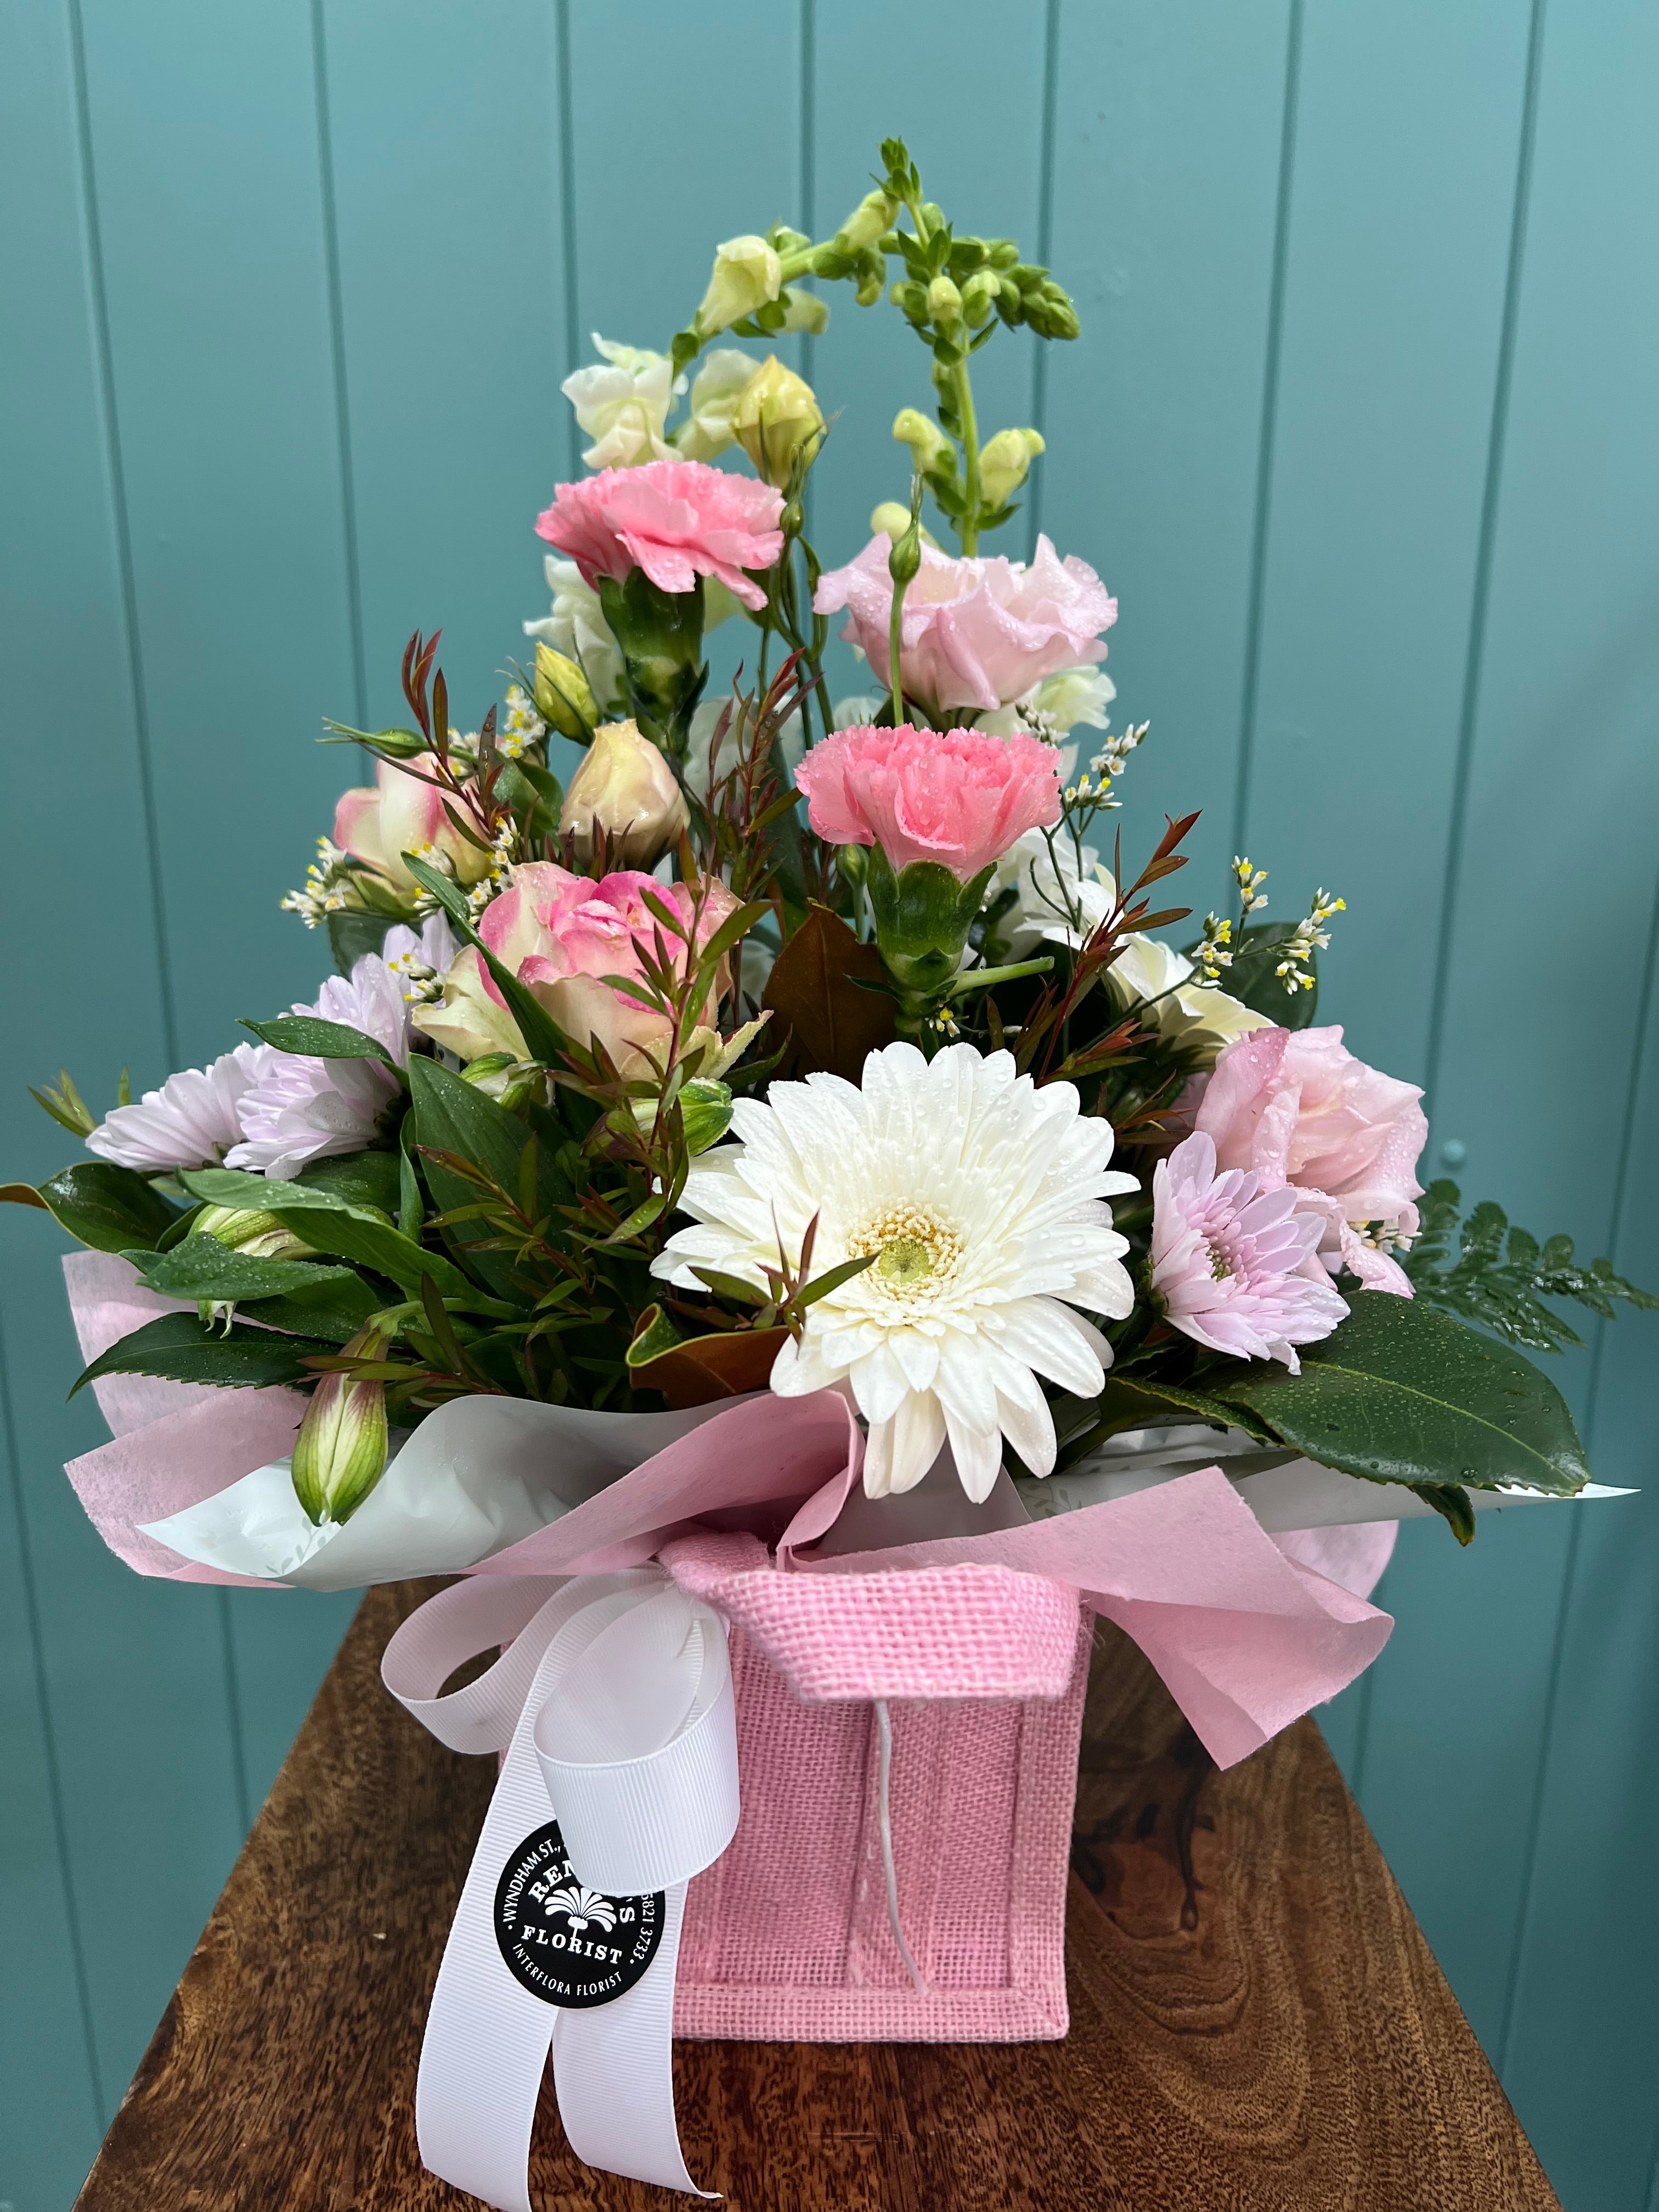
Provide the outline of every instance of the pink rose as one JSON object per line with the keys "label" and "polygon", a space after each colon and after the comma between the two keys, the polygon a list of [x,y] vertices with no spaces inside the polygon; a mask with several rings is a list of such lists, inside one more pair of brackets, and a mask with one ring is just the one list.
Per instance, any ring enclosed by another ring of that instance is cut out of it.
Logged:
{"label": "pink rose", "polygon": [[795,772],[798,787],[808,795],[810,823],[818,836],[835,844],[880,845],[896,872],[920,860],[940,862],[965,884],[1000,858],[1031,828],[1054,824],[1062,811],[1055,749],[1024,734],[1005,740],[961,729],[936,733],[902,725],[896,728],[859,727],[837,732],[808,752]]}
{"label": "pink rose", "polygon": [[[1060,560],[1048,537],[1041,535],[1030,565],[1003,558],[954,558],[924,544],[920,572],[907,588],[901,620],[903,691],[922,702],[935,716],[951,708],[993,709],[1022,697],[1044,678],[1062,669],[1105,659],[1107,649],[1097,635],[1116,620],[1117,607],[1092,568],[1075,556]],[[890,685],[889,641],[892,589],[888,567],[890,540],[878,534],[850,564],[821,577],[813,602],[819,613],[846,608],[850,617],[842,636],[861,647],[879,680]]]}
{"label": "pink rose", "polygon": [[430,780],[436,766],[434,755],[422,752],[402,767],[383,759],[378,765],[376,786],[347,790],[337,801],[333,831],[333,843],[381,875],[399,892],[410,896],[420,889],[400,857],[406,852],[422,856],[430,851],[450,862],[457,880],[467,884],[488,873],[492,855],[458,833],[446,810],[456,802]]}
{"label": "pink rose", "polygon": [[[647,890],[691,925],[694,902],[690,886],[663,884],[640,872],[621,871],[593,882],[547,861],[515,866],[508,889],[486,908],[478,926],[480,935],[495,957],[526,985],[574,1043],[604,1047],[624,1076],[649,1076],[648,1053],[660,1053],[670,1035],[670,1023],[648,1003],[613,989],[602,977],[641,977],[642,951],[654,956],[659,934],[667,945],[678,973],[684,975],[690,951],[643,902]],[[446,1006],[416,1010],[416,1026],[465,1059],[498,1049],[523,1049],[500,992],[474,950],[463,951],[446,981]],[[738,904],[723,885],[712,884],[697,924],[697,943],[705,945]],[[723,981],[719,976],[694,1022],[712,1022]]]}
{"label": "pink rose", "polygon": [[1412,1296],[1409,1281],[1399,1265],[1365,1237],[1367,1224],[1380,1224],[1386,1233],[1411,1237],[1418,1229],[1416,1166],[1429,1133],[1419,1089],[1372,1069],[1345,1049],[1340,1025],[1294,1032],[1278,1027],[1254,1030],[1225,1048],[1211,1073],[1193,1079],[1181,1106],[1194,1129],[1213,1139],[1219,1170],[1254,1170],[1263,1192],[1292,1184],[1325,1217],[1319,1255],[1331,1274],[1346,1267],[1368,1287]]}
{"label": "pink rose", "polygon": [[604,576],[622,582],[637,567],[662,591],[689,593],[700,575],[714,575],[752,610],[765,605],[765,594],[744,572],[771,568],[781,550],[782,493],[763,483],[692,461],[661,460],[629,470],[608,469],[586,479],[556,486],[553,505],[537,519],[537,533],[574,558],[590,589]]}

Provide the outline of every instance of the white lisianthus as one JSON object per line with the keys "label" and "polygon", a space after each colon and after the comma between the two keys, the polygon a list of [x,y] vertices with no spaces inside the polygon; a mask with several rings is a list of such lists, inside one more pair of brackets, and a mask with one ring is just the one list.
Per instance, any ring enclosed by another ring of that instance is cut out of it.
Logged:
{"label": "white lisianthus", "polygon": [[672,457],[664,427],[675,391],[672,363],[665,356],[605,340],[595,332],[592,341],[604,362],[580,368],[566,379],[560,389],[573,404],[580,427],[593,441],[581,457],[587,468],[629,467]]}
{"label": "white lisianthus", "polygon": [[[1015,889],[1018,903],[998,927],[1018,957],[1026,957],[1041,941],[1065,945],[1074,950],[1109,916],[1116,900],[1115,884],[1092,846],[1083,846],[1080,862],[1073,838],[1062,829],[1054,833],[1053,853],[1042,830],[1028,831],[999,865],[995,890]],[[1191,981],[1196,972],[1191,961],[1160,940],[1139,932],[1125,936],[1117,957],[1105,973],[1108,988],[1124,1011],[1139,1006],[1149,1025],[1171,1038],[1200,1032],[1220,1045],[1252,1029],[1272,1025],[1270,1017],[1255,1012],[1225,992]]]}
{"label": "white lisianthus", "polygon": [[739,398],[756,373],[758,364],[747,354],[734,347],[713,349],[705,359],[690,386],[688,419],[675,430],[673,441],[680,454],[687,459],[710,462],[737,441],[732,420]]}
{"label": "white lisianthus", "polygon": [[760,235],[746,234],[719,244],[708,289],[697,312],[696,326],[702,337],[713,336],[778,298],[781,284],[781,265],[776,251]]}
{"label": "white lisianthus", "polygon": [[[1104,729],[1109,724],[1108,708],[1117,694],[1112,680],[1098,667],[1082,665],[1059,670],[1020,698],[979,716],[974,726],[984,732],[1006,738],[1024,733],[1054,741],[1081,724]],[[1069,762],[1064,772],[1069,778],[1072,769]]]}
{"label": "white lisianthus", "polygon": [[867,1056],[861,1089],[826,1073],[771,1086],[767,1103],[743,1097],[732,1102],[738,1144],[717,1147],[692,1164],[681,1203],[696,1224],[675,1232],[652,1271],[694,1291],[700,1265],[765,1286],[764,1266],[798,1262],[808,1224],[818,1221],[811,1268],[818,1276],[848,1258],[873,1255],[873,1263],[809,1306],[803,1335],[781,1350],[770,1377],[775,1391],[789,1396],[845,1384],[870,1425],[864,1484],[872,1497],[911,1488],[925,1476],[947,1438],[968,1496],[981,1502],[994,1487],[1006,1438],[1035,1474],[1053,1469],[1057,1440],[1039,1375],[1086,1399],[1102,1390],[1111,1347],[1075,1307],[1118,1319],[1129,1314],[1134,1297],[1107,1198],[1138,1187],[1133,1176],[1108,1169],[1115,1139],[1109,1122],[1083,1116],[1076,1087],[1017,1075],[1012,1055],[956,1044],[929,1060],[901,1042]]}
{"label": "white lisianthus", "polygon": [[524,634],[576,661],[583,671],[599,710],[608,718],[623,706],[626,691],[622,650],[604,617],[597,592],[584,580],[575,562],[549,556],[544,559],[544,574],[553,599],[550,615],[523,623]]}

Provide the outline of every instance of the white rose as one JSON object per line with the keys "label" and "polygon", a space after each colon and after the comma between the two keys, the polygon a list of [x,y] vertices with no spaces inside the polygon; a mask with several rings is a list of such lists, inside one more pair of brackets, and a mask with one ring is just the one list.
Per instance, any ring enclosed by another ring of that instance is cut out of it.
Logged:
{"label": "white rose", "polygon": [[580,369],[565,380],[561,390],[572,401],[580,427],[593,441],[582,456],[587,468],[629,467],[671,456],[663,429],[674,393],[672,364],[666,356],[605,340],[595,332],[592,343],[605,362]]}
{"label": "white rose", "polygon": [[597,593],[586,584],[575,562],[549,556],[544,558],[544,574],[554,600],[550,615],[523,624],[525,635],[579,662],[600,711],[607,716],[622,705],[626,693],[622,653],[603,616]]}

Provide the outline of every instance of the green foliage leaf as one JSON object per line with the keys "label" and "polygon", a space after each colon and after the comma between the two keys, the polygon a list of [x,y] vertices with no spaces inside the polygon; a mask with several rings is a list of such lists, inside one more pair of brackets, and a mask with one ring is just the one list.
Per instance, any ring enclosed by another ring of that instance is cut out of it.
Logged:
{"label": "green foliage leaf", "polygon": [[316,1250],[363,1266],[398,1284],[410,1297],[420,1297],[422,1279],[430,1276],[442,1296],[476,1304],[479,1295],[474,1285],[448,1258],[422,1248],[367,1208],[346,1203],[325,1188],[271,1180],[226,1170],[207,1170],[185,1172],[179,1179],[191,1194],[216,1204],[258,1208],[270,1212]]}
{"label": "green foliage leaf", "polygon": [[106,1161],[76,1163],[53,1176],[36,1190],[24,1184],[0,1185],[0,1200],[45,1206],[69,1233],[93,1249],[118,1253],[137,1247],[149,1251],[179,1218],[179,1211],[161,1197],[148,1181],[132,1170]]}
{"label": "green foliage leaf", "polygon": [[1659,1300],[1616,1274],[1607,1259],[1595,1259],[1586,1268],[1575,1261],[1573,1239],[1557,1235],[1542,1247],[1525,1231],[1511,1227],[1503,1209],[1491,1200],[1478,1204],[1458,1227],[1462,1196],[1455,1183],[1443,1179],[1431,1185],[1422,1201],[1420,1234],[1401,1261],[1420,1300],[1526,1349],[1554,1352],[1582,1341],[1573,1328],[1541,1301],[1547,1298],[1571,1298],[1604,1319],[1613,1319],[1619,1299],[1642,1310],[1659,1309]]}
{"label": "green foliage leaf", "polygon": [[301,1169],[295,1180],[303,1188],[321,1190],[347,1204],[375,1209],[390,1216],[397,1212],[400,1197],[398,1154],[377,1150],[315,1159]]}
{"label": "green foliage leaf", "polygon": [[1075,1420],[1063,1437],[1056,1462],[1059,1471],[1073,1465],[1118,1433],[1132,1429],[1200,1421],[1221,1428],[1240,1427],[1263,1443],[1278,1440],[1257,1414],[1200,1390],[1170,1383],[1139,1371],[1132,1376],[1115,1371],[1109,1373],[1102,1395],[1085,1407],[1077,1401]]}
{"label": "green foliage leaf", "polygon": [[364,1279],[352,1270],[313,1267],[309,1270],[313,1280],[286,1294],[251,1301],[240,1307],[240,1317],[271,1328],[343,1344],[360,1333],[371,1316],[383,1307],[383,1299]]}
{"label": "green foliage leaf", "polygon": [[144,1285],[161,1296],[191,1300],[243,1301],[301,1291],[322,1280],[334,1282],[357,1280],[349,1268],[282,1258],[258,1257],[230,1249],[210,1234],[191,1234],[166,1254],[127,1254],[139,1267]]}
{"label": "green foliage leaf", "polygon": [[1517,1485],[1564,1497],[1577,1494],[1590,1474],[1570,1411],[1552,1382],[1530,1363],[1422,1301],[1365,1291],[1351,1297],[1349,1316],[1328,1339],[1303,1348],[1301,1376],[1253,1364],[1206,1377],[1216,1397],[1255,1414],[1281,1440],[1320,1462],[1365,1479],[1431,1489]]}
{"label": "green foliage leaf", "polygon": [[379,1041],[352,1027],[313,1016],[289,1015],[258,1022],[242,1017],[240,1024],[264,1042],[284,1053],[328,1059],[331,1058],[377,1060],[388,1067],[396,1067],[391,1054]]}
{"label": "green foliage leaf", "polygon": [[125,1337],[88,1365],[71,1389],[71,1397],[88,1382],[111,1374],[142,1374],[169,1380],[235,1389],[307,1383],[315,1378],[302,1363],[307,1356],[332,1352],[332,1345],[233,1323],[228,1331],[204,1328],[194,1313],[162,1315]]}
{"label": "green foliage leaf", "polygon": [[[482,1194],[431,1153],[453,1153],[481,1168],[505,1194],[519,1198],[520,1160],[532,1135],[528,1124],[438,1062],[422,1056],[410,1060],[414,1141],[425,1149],[422,1167],[434,1201],[441,1213],[476,1204]],[[454,1223],[447,1231],[473,1273],[499,1296],[522,1299],[524,1290],[509,1252],[466,1252],[467,1244],[492,1238],[497,1232],[483,1218]],[[534,1198],[540,1216],[549,1216],[574,1195],[549,1145],[537,1143]]]}
{"label": "green foliage leaf", "polygon": [[337,969],[348,977],[356,961],[369,953],[380,954],[387,932],[397,924],[398,916],[355,909],[340,909],[327,915],[327,930]]}

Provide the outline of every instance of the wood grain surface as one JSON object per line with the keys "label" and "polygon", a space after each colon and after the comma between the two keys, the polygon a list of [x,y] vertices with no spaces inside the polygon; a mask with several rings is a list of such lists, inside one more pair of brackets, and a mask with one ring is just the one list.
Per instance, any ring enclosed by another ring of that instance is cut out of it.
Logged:
{"label": "wood grain surface", "polygon": [[[1152,1671],[1116,1631],[1100,1631],[1085,1723],[1068,1927],[1072,2030],[1065,2042],[1007,2046],[677,2045],[679,2119],[690,2171],[738,2212],[1544,2212],[1557,2201],[1310,1719],[1227,1775],[1216,1775]],[[471,2203],[423,2172],[416,2149],[412,2093],[426,2003],[495,1767],[439,1747],[380,1688],[377,1658],[389,1634],[432,1586],[414,1584],[369,1594],[176,1991],[78,2202],[77,2212],[458,2212]],[[542,2212],[645,2212],[668,2195],[587,2171],[570,2156],[549,2096],[538,2124],[532,2184]]]}

